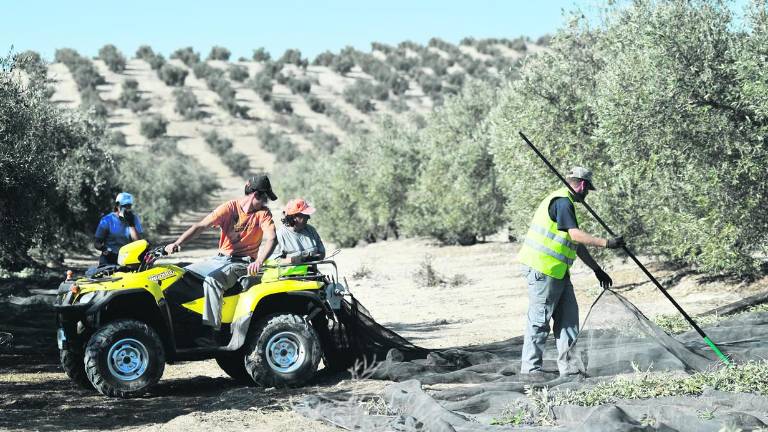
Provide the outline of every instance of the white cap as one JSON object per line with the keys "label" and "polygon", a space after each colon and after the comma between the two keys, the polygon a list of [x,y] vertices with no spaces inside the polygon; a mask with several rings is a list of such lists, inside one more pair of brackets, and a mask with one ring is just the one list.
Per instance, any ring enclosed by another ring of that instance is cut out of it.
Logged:
{"label": "white cap", "polygon": [[585,180],[587,184],[589,190],[595,190],[592,179],[593,177],[592,172],[584,167],[574,166],[570,172],[565,176],[568,178],[575,178]]}

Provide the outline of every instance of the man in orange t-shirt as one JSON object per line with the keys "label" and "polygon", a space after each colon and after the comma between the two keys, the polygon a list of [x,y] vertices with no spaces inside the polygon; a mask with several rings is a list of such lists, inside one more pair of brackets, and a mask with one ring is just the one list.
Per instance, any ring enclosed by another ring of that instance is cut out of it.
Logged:
{"label": "man in orange t-shirt", "polygon": [[[170,254],[180,250],[180,246],[211,227],[219,227],[221,232],[218,255],[206,261],[189,266],[189,270],[205,276],[204,283],[205,304],[203,312],[203,324],[217,331],[221,324],[221,308],[224,292],[236,284],[239,277],[249,273],[257,273],[275,245],[275,228],[270,210],[266,205],[268,201],[277,199],[266,175],[251,177],[245,185],[245,197],[223,203],[201,221],[193,225],[174,242],[166,246],[165,251]],[[200,345],[217,345],[213,339],[213,330],[203,338]],[[260,247],[263,239],[264,246]]]}

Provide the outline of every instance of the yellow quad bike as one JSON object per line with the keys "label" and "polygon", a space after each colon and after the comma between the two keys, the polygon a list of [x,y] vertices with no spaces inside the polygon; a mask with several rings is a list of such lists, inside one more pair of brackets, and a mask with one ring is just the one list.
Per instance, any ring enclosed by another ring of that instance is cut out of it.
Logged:
{"label": "yellow quad bike", "polygon": [[[236,286],[226,291],[222,308],[222,327],[216,336],[220,341],[220,347],[197,346],[195,340],[202,335],[203,280],[201,276],[176,265],[154,263],[164,252],[162,246],[151,248],[145,239],[124,246],[119,250],[118,265],[99,267],[87,277],[69,278],[59,286],[55,307],[58,327],[57,338],[62,368],[73,381],[86,388],[94,388],[106,396],[128,398],[142,395],[160,380],[166,363],[214,358],[225,372],[239,382],[267,386],[300,386],[315,376],[321,356],[326,366],[345,368],[347,364],[334,364],[335,359],[344,359],[343,335],[333,333],[341,331],[338,312],[347,289],[338,279],[338,270],[333,260],[317,261],[296,266],[271,266],[254,276],[241,277]],[[333,268],[333,275],[324,275],[316,269],[324,265]]]}

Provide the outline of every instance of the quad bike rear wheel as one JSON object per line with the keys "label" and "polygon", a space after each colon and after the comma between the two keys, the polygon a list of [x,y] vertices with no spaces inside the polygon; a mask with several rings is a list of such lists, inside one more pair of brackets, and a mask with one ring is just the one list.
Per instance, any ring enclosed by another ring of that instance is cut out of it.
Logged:
{"label": "quad bike rear wheel", "polygon": [[245,358],[241,350],[233,352],[220,354],[216,356],[216,362],[223,371],[238,383],[242,384],[253,385],[254,383],[245,367]]}
{"label": "quad bike rear wheel", "polygon": [[315,375],[322,353],[318,336],[314,328],[299,315],[289,314],[281,314],[268,316],[256,323],[246,348],[245,369],[253,380],[259,385],[267,387],[275,387],[284,386],[297,387],[303,385]]}
{"label": "quad bike rear wheel", "polygon": [[347,370],[355,365],[357,357],[354,350],[349,347],[348,341],[344,340],[344,337],[338,329],[332,329],[329,324],[328,320],[324,317],[314,319],[312,323],[318,334],[320,339],[323,355],[324,373],[335,373]]}
{"label": "quad bike rear wheel", "polygon": [[135,320],[119,320],[108,323],[100,329],[90,338],[85,350],[85,369],[89,380],[100,393],[112,397],[128,398],[140,396],[158,382],[164,370],[165,362],[164,349],[158,334],[146,323]]}
{"label": "quad bike rear wheel", "polygon": [[84,357],[84,353],[76,351],[72,349],[61,349],[59,352],[61,365],[66,374],[75,384],[84,389],[94,390],[94,388],[88,378],[85,370]]}

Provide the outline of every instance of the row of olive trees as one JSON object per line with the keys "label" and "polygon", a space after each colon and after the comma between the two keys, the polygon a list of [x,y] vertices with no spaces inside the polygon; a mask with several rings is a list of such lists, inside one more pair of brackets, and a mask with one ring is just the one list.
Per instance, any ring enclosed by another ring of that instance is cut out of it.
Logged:
{"label": "row of olive trees", "polygon": [[249,159],[247,155],[234,149],[234,144],[232,140],[220,135],[214,130],[205,134],[205,140],[211,150],[219,156],[224,164],[229,167],[232,172],[244,178],[249,177],[253,172],[251,168]]}
{"label": "row of olive trees", "polygon": [[[411,82],[415,82],[437,105],[441,104],[446,95],[457,94],[467,77],[497,83],[501,77],[516,76],[520,62],[504,54],[496,46],[502,46],[525,53],[523,38],[512,41],[507,39],[472,39],[472,44],[480,52],[491,56],[486,60],[481,60],[463,51],[456,46],[442,40],[433,38],[427,47],[407,40],[396,47],[378,43],[372,43],[372,50],[385,55],[386,59],[382,60],[373,53],[365,53],[350,47],[343,48],[337,55],[327,50],[314,59],[313,64],[328,67],[345,76],[356,65],[378,82],[376,86],[397,96],[403,94],[411,88]],[[373,95],[353,89],[354,95],[344,95],[364,113],[373,110]]]}
{"label": "row of olive trees", "polygon": [[768,214],[763,210],[768,196],[765,168],[768,157],[768,80],[764,74],[768,61],[768,20],[764,4],[754,7],[747,16],[744,31],[734,31],[730,10],[719,2],[660,2],[636,1],[631,7],[613,10],[606,25],[596,28],[577,18],[552,38],[550,50],[524,65],[522,77],[502,92],[501,101],[492,114],[494,152],[500,180],[509,199],[508,214],[519,234],[524,232],[533,204],[556,183],[535,156],[523,148],[516,131],[522,129],[537,142],[558,168],[580,163],[595,169],[598,192],[590,199],[601,216],[628,238],[633,249],[694,266],[706,272],[756,273],[760,263],[754,256],[766,253]]}
{"label": "row of olive trees", "polygon": [[97,86],[107,83],[104,78],[89,59],[80,55],[76,50],[68,48],[56,49],[54,57],[55,61],[64,64],[69,70],[80,92],[81,102],[81,108],[85,111],[90,111],[93,115],[102,120],[106,119],[108,112],[107,106],[100,97]]}
{"label": "row of olive trees", "polygon": [[[589,197],[590,204],[640,253],[652,254],[711,273],[758,274],[768,247],[768,214],[764,210],[768,192],[765,170],[768,160],[768,86],[768,13],[763,3],[753,5],[739,29],[726,5],[714,0],[697,2],[641,0],[628,5],[611,6],[603,23],[594,26],[578,15],[548,41],[550,49],[528,59],[520,71],[520,79],[508,82],[498,91],[490,85],[470,81],[459,95],[448,98],[444,108],[428,117],[424,128],[413,129],[387,119],[370,134],[340,145],[332,155],[301,157],[286,168],[294,182],[284,191],[291,195],[307,195],[323,212],[315,221],[326,236],[343,245],[395,235],[427,235],[445,242],[467,244],[508,224],[516,235],[524,235],[536,205],[547,192],[560,186],[537,156],[527,148],[517,133],[522,129],[563,173],[572,165],[584,165],[594,170],[598,191]],[[581,219],[588,229],[604,235],[599,226],[584,212]],[[379,47],[394,54],[398,48]]]}
{"label": "row of olive trees", "polygon": [[315,202],[322,210],[322,217],[317,218],[318,226],[326,236],[342,245],[355,245],[359,240],[373,241],[399,235],[420,235],[431,236],[447,243],[470,244],[496,231],[502,222],[504,198],[495,184],[492,159],[489,152],[486,116],[495,103],[494,88],[481,82],[471,82],[461,94],[449,100],[443,110],[433,113],[423,129],[384,117],[370,133],[356,135],[351,141],[336,147],[334,153],[304,155],[285,167],[285,176],[293,180],[284,193],[290,196],[302,195]]}
{"label": "row of olive trees", "polygon": [[100,199],[110,192],[109,181],[113,160],[103,149],[94,132],[100,129],[96,123],[80,120],[75,112],[61,112],[36,88],[25,89],[8,72],[15,66],[11,58],[0,59],[0,131],[0,182],[0,268],[19,269],[30,262],[29,251],[33,246],[43,246],[50,252],[69,242],[86,226],[95,227],[101,206]]}
{"label": "row of olive trees", "polygon": [[167,85],[177,87],[183,86],[189,72],[186,69],[167,63],[162,54],[155,53],[151,47],[147,45],[142,45],[137,50],[135,54],[135,58],[143,60],[148,63],[153,70],[155,70],[159,78]]}
{"label": "row of olive trees", "polygon": [[18,54],[15,58],[15,67],[25,72],[29,79],[29,85],[33,87],[40,87],[47,98],[50,98],[55,92],[55,88],[52,81],[48,76],[47,65],[38,52],[29,50]]}
{"label": "row of olive trees", "polygon": [[[101,214],[109,210],[116,192],[129,189],[137,198],[137,208],[150,232],[167,224],[173,215],[191,206],[199,205],[216,185],[204,168],[193,159],[170,146],[152,153],[134,151],[128,148],[120,148],[119,134],[108,134],[103,123],[81,113],[58,107],[49,101],[42,86],[23,86],[11,71],[15,67],[12,58],[0,59],[0,173],[0,255],[0,268],[15,270],[35,264],[31,256],[60,259],[61,252],[88,246]],[[87,63],[72,55],[72,65],[89,70]],[[178,178],[184,178],[184,188],[178,188]]]}
{"label": "row of olive trees", "polygon": [[[236,96],[236,92],[225,77],[226,72],[205,62],[201,62],[199,54],[190,47],[175,51],[170,58],[178,59],[190,67],[197,78],[205,81],[209,89],[218,94],[220,98],[218,104],[225,110],[235,117],[248,118],[248,108],[237,103]],[[208,59],[223,59],[228,58],[228,53],[224,48],[218,47],[214,47]],[[247,70],[237,69],[232,69],[229,76],[233,76],[238,80],[245,80],[248,75]],[[186,76],[186,71],[184,71],[184,79]]]}

